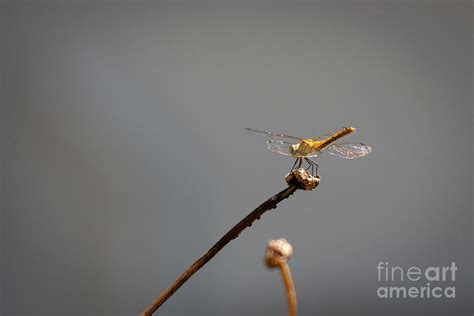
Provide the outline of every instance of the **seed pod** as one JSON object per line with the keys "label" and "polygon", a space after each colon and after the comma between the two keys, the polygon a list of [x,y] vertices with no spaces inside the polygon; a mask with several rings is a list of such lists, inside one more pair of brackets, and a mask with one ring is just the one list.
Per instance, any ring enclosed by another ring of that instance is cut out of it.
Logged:
{"label": "seed pod", "polygon": [[288,185],[294,185],[303,190],[312,190],[317,187],[320,181],[320,177],[318,173],[314,176],[311,175],[303,168],[293,170],[284,177]]}

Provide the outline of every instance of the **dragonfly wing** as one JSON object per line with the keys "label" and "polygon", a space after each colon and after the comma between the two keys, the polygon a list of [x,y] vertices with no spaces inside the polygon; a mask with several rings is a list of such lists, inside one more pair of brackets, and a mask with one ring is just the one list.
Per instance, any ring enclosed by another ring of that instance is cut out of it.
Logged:
{"label": "dragonfly wing", "polygon": [[341,158],[348,159],[353,159],[363,157],[367,155],[372,151],[371,147],[365,144],[361,143],[342,143],[336,144],[329,145],[326,149],[330,154]]}
{"label": "dragonfly wing", "polygon": [[262,136],[266,138],[268,142],[269,141],[280,141],[290,143],[292,144],[301,141],[301,138],[296,137],[283,134],[275,133],[264,131],[249,128],[245,128],[245,130],[251,133],[257,134]]}
{"label": "dragonfly wing", "polygon": [[321,151],[315,151],[305,157],[307,157],[311,158],[318,157],[321,153]]}
{"label": "dragonfly wing", "polygon": [[290,147],[294,144],[292,143],[291,143],[279,140],[267,140],[267,146],[271,151],[276,152],[280,154],[288,156],[292,156],[290,149]]}

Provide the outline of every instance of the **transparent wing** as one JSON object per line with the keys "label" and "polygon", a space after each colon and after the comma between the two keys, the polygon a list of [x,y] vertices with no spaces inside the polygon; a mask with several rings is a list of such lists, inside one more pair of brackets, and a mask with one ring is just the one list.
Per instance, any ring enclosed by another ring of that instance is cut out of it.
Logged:
{"label": "transparent wing", "polygon": [[307,157],[311,157],[309,158],[314,157],[312,158],[317,157],[321,154],[321,151],[316,151],[312,153],[306,156]]}
{"label": "transparent wing", "polygon": [[330,154],[341,158],[348,159],[353,159],[362,157],[368,155],[372,151],[371,147],[365,144],[361,143],[341,143],[339,144],[333,144],[328,146],[325,150],[329,152]]}
{"label": "transparent wing", "polygon": [[292,144],[301,141],[301,138],[296,137],[283,134],[274,133],[270,132],[253,129],[249,128],[245,128],[246,131],[263,136],[268,140],[266,141],[281,141],[285,143],[289,143]]}
{"label": "transparent wing", "polygon": [[271,151],[276,152],[280,154],[288,156],[292,156],[291,154],[290,147],[291,145],[292,147],[293,143],[291,143],[279,140],[267,140],[267,146]]}

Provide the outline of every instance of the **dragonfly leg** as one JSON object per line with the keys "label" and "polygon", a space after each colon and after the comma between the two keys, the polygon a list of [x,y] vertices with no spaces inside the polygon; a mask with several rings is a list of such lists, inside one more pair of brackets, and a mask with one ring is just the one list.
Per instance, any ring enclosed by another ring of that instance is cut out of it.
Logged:
{"label": "dragonfly leg", "polygon": [[304,158],[307,163],[308,163],[308,168],[307,166],[306,170],[307,172],[310,168],[311,170],[311,174],[314,175],[314,165],[309,159],[305,157],[306,158]]}
{"label": "dragonfly leg", "polygon": [[311,167],[312,171],[312,175],[314,175],[314,168],[315,166],[316,175],[318,172],[319,165],[310,159],[311,158],[305,157],[305,159]]}
{"label": "dragonfly leg", "polygon": [[292,172],[292,171],[300,168],[302,164],[302,159],[301,157],[297,157],[294,164],[291,169],[290,172]]}
{"label": "dragonfly leg", "polygon": [[302,157],[297,158],[299,159],[299,163],[297,168],[299,169],[301,167],[302,163]]}
{"label": "dragonfly leg", "polygon": [[296,158],[295,162],[290,171],[290,172],[295,169],[295,167],[297,164],[300,158]]}

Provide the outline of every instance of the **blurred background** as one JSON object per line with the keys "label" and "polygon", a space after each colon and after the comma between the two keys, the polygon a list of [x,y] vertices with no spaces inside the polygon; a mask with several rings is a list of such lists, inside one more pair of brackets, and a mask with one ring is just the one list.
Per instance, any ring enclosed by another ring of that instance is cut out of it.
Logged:
{"label": "blurred background", "polygon": [[[471,315],[473,274],[472,203],[472,7],[470,2],[437,3],[425,1],[278,3],[111,3],[42,1],[34,3],[0,3],[1,45],[1,257],[1,315],[136,315],[227,230],[267,198],[285,187],[284,177],[294,160],[267,151],[263,138],[244,133],[245,126],[305,137],[316,136],[346,125],[359,128],[345,140],[369,143],[375,150],[366,158],[349,161],[326,155],[318,158],[321,184],[314,192],[298,192],[264,217],[225,248],[161,307],[159,315],[285,315],[286,303],[279,274],[265,270],[261,260],[267,240],[284,236],[295,248],[291,263],[301,315]],[[456,299],[378,299],[377,265],[380,261],[403,267],[457,265]]]}

